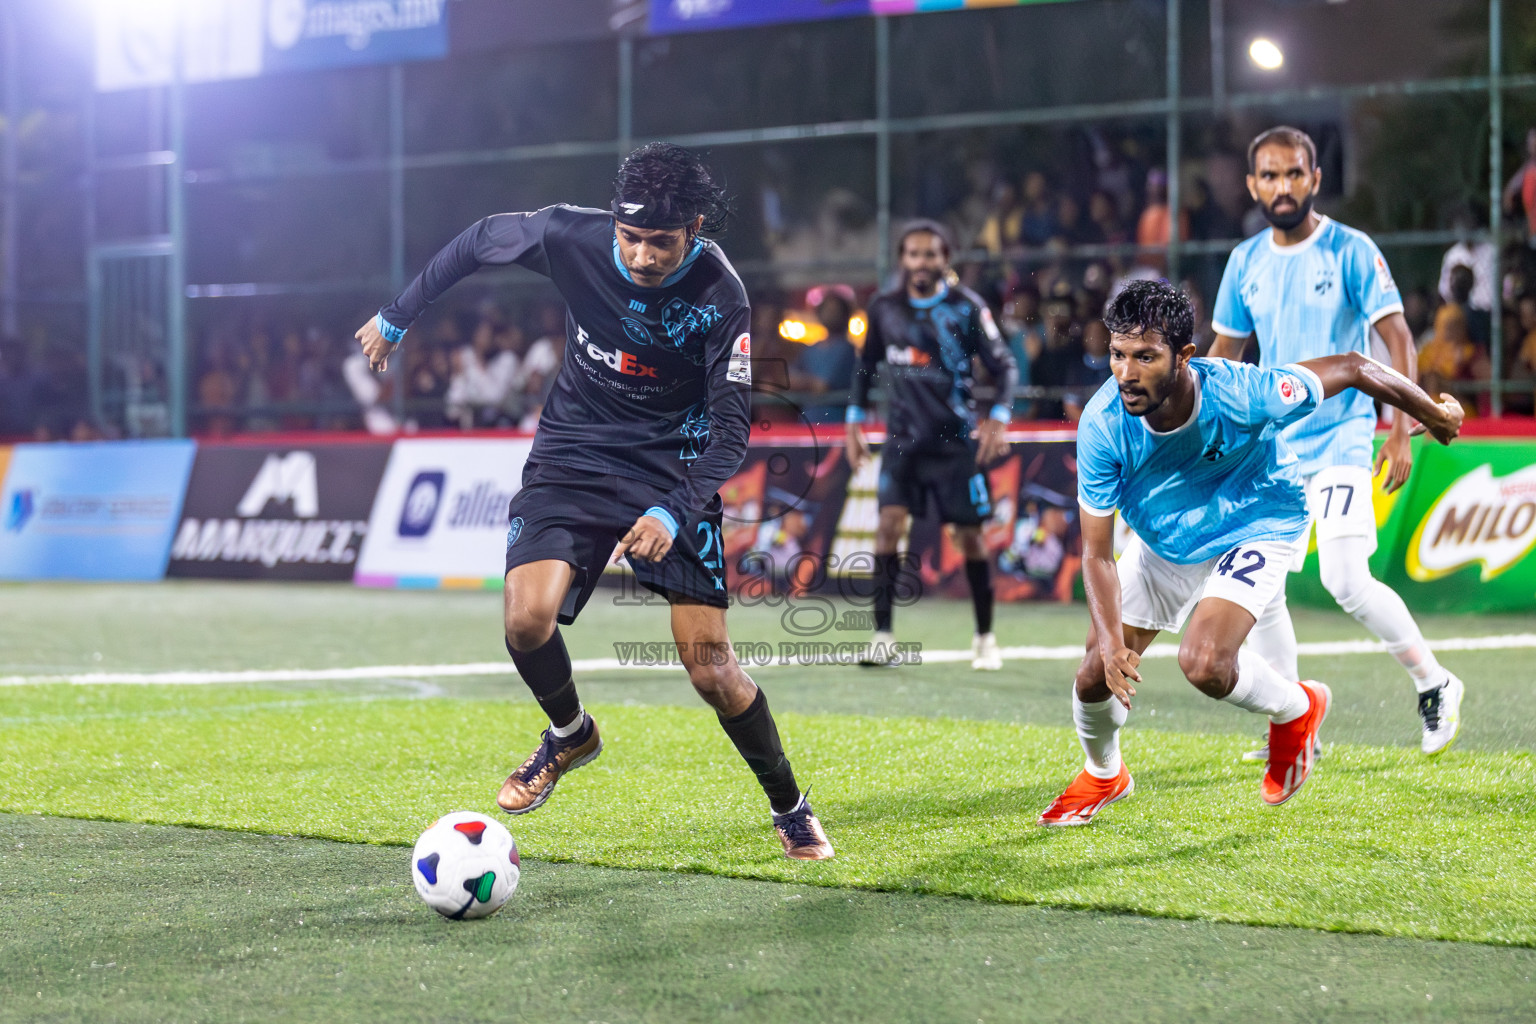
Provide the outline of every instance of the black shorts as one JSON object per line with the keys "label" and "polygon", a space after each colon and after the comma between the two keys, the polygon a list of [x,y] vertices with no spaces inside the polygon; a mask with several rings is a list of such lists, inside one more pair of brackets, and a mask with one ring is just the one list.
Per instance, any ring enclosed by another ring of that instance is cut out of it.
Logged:
{"label": "black shorts", "polygon": [[[665,492],[654,486],[619,476],[600,475],[557,465],[528,462],[524,469],[522,489],[510,500],[505,570],[540,560],[561,560],[575,567],[576,576],[557,617],[560,623],[571,624],[589,600],[620,539],[649,508],[660,503]],[[722,502],[716,494],[702,518],[682,524],[672,546],[660,562],[641,561],[626,555],[639,583],[671,600],[677,596],[722,608],[728,605],[721,534]]]}
{"label": "black shorts", "polygon": [[941,522],[958,525],[980,525],[992,512],[987,479],[976,464],[974,448],[945,454],[914,452],[887,443],[883,451],[878,487],[878,506],[906,506],[914,516],[921,517],[926,513],[931,495]]}

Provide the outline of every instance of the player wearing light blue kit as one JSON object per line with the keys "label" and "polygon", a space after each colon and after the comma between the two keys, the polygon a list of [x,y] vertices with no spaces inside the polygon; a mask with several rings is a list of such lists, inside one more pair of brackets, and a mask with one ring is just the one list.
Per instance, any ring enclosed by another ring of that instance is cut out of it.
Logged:
{"label": "player wearing light blue kit", "polygon": [[[1074,680],[1073,717],[1087,759],[1083,771],[1039,819],[1040,825],[1086,825],[1103,807],[1132,793],[1135,785],[1119,751],[1118,734],[1127,717],[1141,654],[1160,631],[1183,631],[1178,664],[1191,683],[1207,695],[1269,718],[1268,764],[1259,790],[1266,804],[1282,804],[1300,789],[1313,768],[1318,733],[1332,697],[1324,684],[1287,678],[1243,643],[1257,620],[1282,591],[1293,549],[1310,524],[1296,456],[1282,437],[1352,388],[1413,414],[1443,443],[1457,435],[1462,415],[1453,398],[1439,405],[1405,377],[1357,352],[1264,368],[1194,357],[1193,310],[1188,298],[1166,282],[1131,283],[1106,307],[1104,321],[1111,331],[1111,379],[1090,401],[1079,424],[1077,458],[1086,587],[1092,624],[1085,655]],[[1136,534],[1117,564],[1112,550],[1116,511]]]}
{"label": "player wearing light blue kit", "polygon": [[[1410,379],[1416,378],[1416,358],[1399,293],[1383,256],[1368,236],[1312,211],[1313,199],[1321,180],[1312,140],[1297,129],[1281,127],[1260,134],[1250,146],[1248,187],[1273,227],[1241,244],[1229,258],[1212,314],[1217,337],[1210,354],[1237,360],[1251,335],[1257,335],[1261,367],[1270,368],[1305,359],[1348,352],[1369,353],[1373,326],[1385,341],[1396,369]],[[1316,413],[1286,428],[1284,438],[1296,453],[1312,519],[1316,522],[1321,580],[1342,608],[1382,639],[1411,676],[1418,694],[1423,753],[1436,755],[1453,741],[1459,728],[1463,683],[1439,664],[1399,595],[1371,576],[1368,560],[1377,545],[1372,472],[1389,465],[1385,488],[1389,493],[1406,482],[1412,463],[1408,419],[1399,415],[1373,466],[1372,449],[1377,419],[1372,399],[1356,390],[1326,400]],[[1281,674],[1298,679],[1296,639],[1282,588],[1277,601],[1259,618],[1251,643]],[[1308,544],[1305,532],[1290,565],[1299,571]],[[1247,758],[1264,759],[1262,749]]]}
{"label": "player wearing light blue kit", "polygon": [[1116,381],[1106,381],[1086,407],[1076,439],[1080,504],[1091,515],[1112,516],[1117,508],[1145,547],[1173,565],[1201,564],[1249,540],[1295,540],[1309,524],[1292,451],[1272,442],[1285,424],[1298,423],[1319,407],[1322,386],[1311,372],[1296,366],[1262,372],[1223,360],[1192,359],[1188,365],[1197,382],[1193,418],[1170,432],[1158,432],[1124,407]]}

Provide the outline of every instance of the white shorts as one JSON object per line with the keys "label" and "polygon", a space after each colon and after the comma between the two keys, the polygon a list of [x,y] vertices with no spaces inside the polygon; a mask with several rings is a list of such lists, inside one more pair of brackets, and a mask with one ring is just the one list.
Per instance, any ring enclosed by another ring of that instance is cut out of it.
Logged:
{"label": "white shorts", "polygon": [[1122,599],[1122,623],[1138,628],[1178,632],[1199,601],[1215,597],[1232,602],[1249,611],[1256,620],[1283,589],[1294,541],[1257,541],[1240,544],[1220,556],[1197,564],[1179,565],[1163,559],[1135,537],[1117,563]]}
{"label": "white shorts", "polygon": [[[1377,525],[1374,504],[1374,484],[1370,468],[1362,466],[1338,465],[1323,469],[1303,480],[1311,520],[1315,525],[1318,544],[1341,537],[1365,537],[1370,539],[1370,554],[1375,552],[1377,540]],[[1301,572],[1309,546],[1311,528],[1310,524],[1308,532],[1298,539],[1289,566],[1291,572]]]}

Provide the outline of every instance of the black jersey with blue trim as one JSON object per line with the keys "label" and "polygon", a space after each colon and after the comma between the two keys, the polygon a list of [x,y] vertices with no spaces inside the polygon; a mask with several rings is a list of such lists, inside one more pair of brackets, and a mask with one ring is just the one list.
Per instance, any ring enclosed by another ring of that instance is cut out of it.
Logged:
{"label": "black jersey with blue trim", "polygon": [[852,405],[864,407],[879,364],[886,364],[880,376],[888,396],[887,439],[909,450],[943,452],[967,447],[977,423],[974,401],[973,357],[979,357],[998,384],[997,404],[1011,407],[1018,376],[1017,366],[984,301],[967,288],[942,284],[931,299],[912,299],[904,288],[875,296],[868,309],[868,328],[853,386]]}
{"label": "black jersey with blue trim", "polygon": [[566,344],[562,364],[540,418],[529,460],[646,481],[664,489],[669,496],[662,504],[680,523],[696,516],[743,461],[750,429],[750,310],[744,287],[720,248],[713,241],[699,239],[680,268],[655,289],[635,284],[620,260],[610,212],[559,205],[528,213],[497,214],[477,222],[448,244],[380,315],[394,326],[406,328],[451,285],[483,266],[517,264],[551,279],[567,303]]}

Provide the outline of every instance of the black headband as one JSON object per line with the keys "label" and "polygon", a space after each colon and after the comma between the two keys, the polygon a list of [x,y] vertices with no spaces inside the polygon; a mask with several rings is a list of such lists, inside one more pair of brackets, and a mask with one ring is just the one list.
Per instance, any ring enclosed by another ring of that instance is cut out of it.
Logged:
{"label": "black headband", "polygon": [[637,229],[674,230],[690,227],[696,218],[684,216],[669,203],[664,206],[615,199],[611,204],[611,211],[618,222]]}

